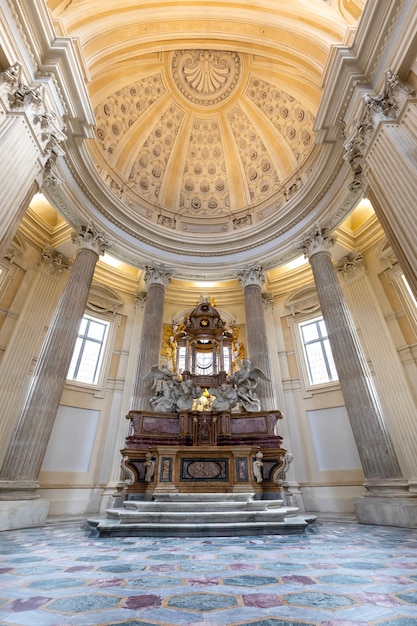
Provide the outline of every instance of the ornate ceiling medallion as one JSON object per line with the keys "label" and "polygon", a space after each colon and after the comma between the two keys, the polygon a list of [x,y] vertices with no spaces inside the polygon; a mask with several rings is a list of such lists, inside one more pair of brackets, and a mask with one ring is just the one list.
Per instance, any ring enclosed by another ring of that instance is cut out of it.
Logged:
{"label": "ornate ceiling medallion", "polygon": [[211,50],[183,50],[172,53],[172,73],[176,86],[184,97],[193,103],[207,106],[217,104],[227,98],[237,85],[241,74],[241,59],[239,54],[235,52]]}

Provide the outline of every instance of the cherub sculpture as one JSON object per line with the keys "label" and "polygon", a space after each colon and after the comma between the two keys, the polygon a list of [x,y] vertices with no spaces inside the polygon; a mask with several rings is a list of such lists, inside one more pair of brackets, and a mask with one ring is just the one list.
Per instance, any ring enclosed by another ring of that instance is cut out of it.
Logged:
{"label": "cherub sculpture", "polygon": [[251,363],[249,359],[244,359],[242,363],[242,368],[236,371],[234,375],[229,380],[236,385],[237,396],[239,405],[242,410],[249,412],[256,412],[261,410],[261,407],[259,398],[254,390],[256,387],[259,379],[266,381],[271,380],[258,368],[251,368]]}
{"label": "cherub sculpture", "polygon": [[217,411],[230,410],[237,405],[238,400],[236,391],[232,384],[224,383],[217,387],[212,387],[208,390],[210,395],[215,397],[212,403],[212,409]]}
{"label": "cherub sculpture", "polygon": [[192,380],[188,380],[179,382],[179,385],[178,395],[176,403],[176,407],[178,411],[188,411],[192,408],[194,401],[198,396],[201,390],[193,385]]}

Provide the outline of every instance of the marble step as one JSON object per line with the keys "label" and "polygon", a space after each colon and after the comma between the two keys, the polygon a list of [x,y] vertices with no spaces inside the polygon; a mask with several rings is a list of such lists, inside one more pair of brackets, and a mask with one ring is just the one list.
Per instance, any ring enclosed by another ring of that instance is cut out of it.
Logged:
{"label": "marble step", "polygon": [[153,500],[159,502],[208,502],[212,501],[233,502],[248,502],[255,499],[255,492],[237,492],[233,493],[229,492],[222,493],[216,492],[212,493],[208,492],[192,493],[168,492],[154,493]]}
{"label": "marble step", "polygon": [[249,511],[261,511],[282,508],[283,504],[283,500],[252,500],[247,502],[243,501],[227,501],[219,500],[217,495],[217,499],[205,500],[165,501],[144,501],[136,500],[124,502],[124,508],[129,510],[154,513],[157,512],[178,512],[182,513],[207,512],[225,512],[229,511],[233,512],[242,510]]}
{"label": "marble step", "polygon": [[315,516],[305,516],[299,515],[279,521],[245,522],[225,522],[197,523],[193,522],[176,524],[158,523],[122,523],[118,520],[109,518],[103,520],[97,519],[88,519],[89,525],[94,526],[100,537],[125,536],[156,537],[182,537],[186,538],[224,536],[250,536],[274,534],[284,535],[303,534],[308,526],[316,520]]}
{"label": "marble step", "polygon": [[217,523],[253,522],[282,521],[287,517],[291,517],[298,512],[298,508],[288,509],[274,509],[259,511],[249,511],[245,510],[237,511],[212,511],[174,512],[170,511],[166,512],[134,511],[124,510],[119,510],[117,516],[121,524],[141,523],[142,524],[163,523],[167,524],[190,523],[198,524]]}

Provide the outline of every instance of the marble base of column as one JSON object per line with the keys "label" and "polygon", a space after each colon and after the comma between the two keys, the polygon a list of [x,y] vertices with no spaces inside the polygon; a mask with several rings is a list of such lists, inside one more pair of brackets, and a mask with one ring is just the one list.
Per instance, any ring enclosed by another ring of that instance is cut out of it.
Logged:
{"label": "marble base of column", "polygon": [[380,480],[369,480],[365,481],[364,486],[367,490],[362,498],[353,498],[355,514],[358,522],[364,524],[395,526],[407,528],[417,528],[417,494],[409,491],[408,481],[397,479],[382,479]]}
{"label": "marble base of column", "polygon": [[408,497],[374,497],[354,498],[354,508],[356,517],[358,522],[363,524],[380,525],[409,528],[417,528],[417,499]]}
{"label": "marble base of column", "polygon": [[30,480],[0,480],[0,501],[27,500],[35,500],[40,498],[37,492],[39,485],[38,481]]}
{"label": "marble base of column", "polygon": [[49,509],[49,501],[39,498],[30,500],[18,500],[0,501],[0,531],[21,529],[22,528],[41,527],[45,525]]}
{"label": "marble base of column", "polygon": [[417,494],[411,493],[409,490],[409,484],[407,480],[403,479],[368,479],[362,484],[366,489],[363,497],[380,497],[378,496],[394,498],[402,497],[409,498],[416,497]]}

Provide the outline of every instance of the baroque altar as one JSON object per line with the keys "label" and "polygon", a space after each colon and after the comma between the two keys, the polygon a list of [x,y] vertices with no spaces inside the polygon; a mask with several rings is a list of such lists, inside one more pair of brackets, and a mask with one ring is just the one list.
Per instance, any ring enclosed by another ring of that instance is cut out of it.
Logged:
{"label": "baroque altar", "polygon": [[122,455],[122,465],[127,475],[125,492],[128,498],[152,499],[156,495],[169,492],[184,493],[223,493],[252,492],[258,498],[276,496],[283,490],[283,479],[290,458],[282,445],[282,439],[278,434],[278,422],[283,416],[279,410],[263,411],[257,391],[258,382],[269,380],[261,370],[252,367],[250,360],[245,358],[233,369],[232,332],[226,328],[218,312],[207,299],[203,299],[186,319],[173,338],[176,349],[176,372],[169,369],[167,365],[153,366],[145,378],[150,384],[150,410],[132,410],[126,415],[132,425]]}
{"label": "baroque altar", "polygon": [[127,416],[131,426],[122,452],[122,466],[125,475],[122,508],[107,509],[107,519],[90,519],[89,523],[103,536],[201,536],[267,534],[301,534],[314,518],[298,514],[298,508],[292,505],[285,474],[293,458],[282,446],[282,438],[278,433],[278,425],[283,416],[280,410],[262,410],[262,393],[258,394],[258,383],[269,381],[268,377],[245,358],[237,365],[233,363],[232,335],[208,300],[203,299],[186,319],[173,338],[176,349],[176,368],[169,368],[167,364],[152,367],[143,380],[149,384],[149,408],[130,410]]}

